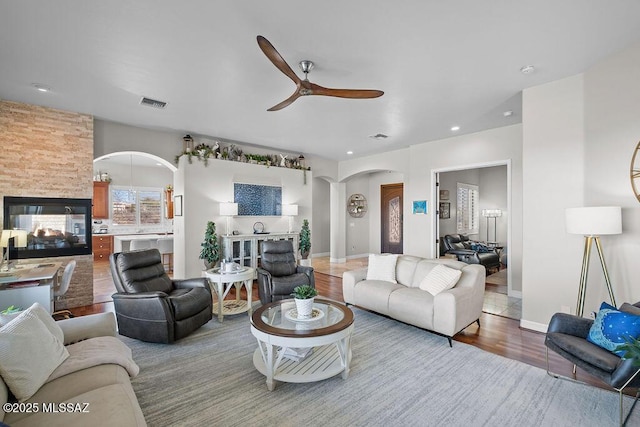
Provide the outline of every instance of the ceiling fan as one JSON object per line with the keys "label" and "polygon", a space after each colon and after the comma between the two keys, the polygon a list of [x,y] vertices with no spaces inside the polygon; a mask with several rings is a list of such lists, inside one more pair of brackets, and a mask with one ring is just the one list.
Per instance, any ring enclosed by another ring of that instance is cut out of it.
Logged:
{"label": "ceiling fan", "polygon": [[344,98],[363,99],[374,98],[382,96],[385,92],[378,90],[344,89],[327,88],[308,81],[308,74],[314,66],[313,62],[308,60],[301,61],[299,65],[305,76],[304,80],[300,79],[268,40],[262,36],[258,35],[257,41],[261,49],[270,61],[296,84],[296,90],[289,98],[270,108],[266,111],[277,111],[289,105],[301,96],[314,95],[320,95]]}

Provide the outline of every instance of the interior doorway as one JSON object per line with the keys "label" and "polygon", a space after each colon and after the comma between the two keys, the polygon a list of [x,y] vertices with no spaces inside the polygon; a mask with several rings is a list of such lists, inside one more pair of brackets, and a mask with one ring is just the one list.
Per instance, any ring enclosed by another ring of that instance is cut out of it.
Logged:
{"label": "interior doorway", "polygon": [[[511,313],[521,311],[513,305],[521,306],[521,292],[513,290],[513,285],[509,263],[509,257],[511,238],[511,204],[510,185],[511,177],[510,160],[491,163],[452,167],[433,171],[434,193],[437,211],[433,221],[434,239],[434,254],[446,256],[442,238],[448,234],[466,234],[470,240],[484,243],[496,248],[501,260],[501,266],[499,271],[487,277],[487,291],[502,294],[491,299],[492,307],[484,311],[509,317],[514,317]],[[466,187],[478,187],[477,198],[471,207],[458,200],[458,189]],[[475,217],[472,227],[469,225],[469,208],[473,210]],[[461,232],[460,227],[466,230]]]}
{"label": "interior doorway", "polygon": [[380,193],[381,195],[381,253],[403,254],[403,183],[396,184],[389,184],[381,185]]}

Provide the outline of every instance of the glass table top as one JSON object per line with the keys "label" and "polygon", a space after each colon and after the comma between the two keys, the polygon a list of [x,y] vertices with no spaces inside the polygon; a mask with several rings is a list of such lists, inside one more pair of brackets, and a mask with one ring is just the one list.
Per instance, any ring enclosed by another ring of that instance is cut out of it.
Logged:
{"label": "glass table top", "polygon": [[353,313],[345,304],[320,298],[315,298],[313,306],[313,313],[311,319],[298,319],[295,302],[293,299],[279,301],[264,305],[255,311],[252,317],[252,325],[262,331],[270,334],[283,336],[318,335],[327,335],[341,330],[353,323]]}

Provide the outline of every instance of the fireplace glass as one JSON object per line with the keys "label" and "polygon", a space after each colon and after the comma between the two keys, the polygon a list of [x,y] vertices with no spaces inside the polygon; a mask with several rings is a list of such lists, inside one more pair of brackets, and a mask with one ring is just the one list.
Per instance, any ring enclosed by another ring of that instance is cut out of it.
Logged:
{"label": "fireplace glass", "polygon": [[4,230],[16,229],[25,230],[27,234],[27,246],[23,248],[11,248],[10,259],[50,257],[91,254],[92,250],[91,239],[91,199],[49,198],[23,197],[12,197],[4,196]]}

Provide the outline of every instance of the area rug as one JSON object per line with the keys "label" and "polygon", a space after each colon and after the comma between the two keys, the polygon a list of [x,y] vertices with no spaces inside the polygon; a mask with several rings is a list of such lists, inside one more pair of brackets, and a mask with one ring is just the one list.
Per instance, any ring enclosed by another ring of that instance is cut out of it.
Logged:
{"label": "area rug", "polygon": [[[355,308],[355,326],[351,372],[347,380],[337,376],[320,382],[299,384],[278,383],[274,391],[267,391],[264,377],[253,366],[252,357],[257,344],[250,331],[247,315],[227,316],[221,324],[215,319],[191,335],[172,345],[152,344],[121,337],[130,348],[142,371],[132,382],[147,422],[151,426],[402,426],[617,426],[617,393],[549,377],[544,370],[492,354],[456,341],[450,349],[446,339],[411,326]],[[637,407],[627,425],[640,425],[640,411]]]}

